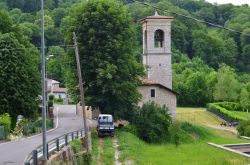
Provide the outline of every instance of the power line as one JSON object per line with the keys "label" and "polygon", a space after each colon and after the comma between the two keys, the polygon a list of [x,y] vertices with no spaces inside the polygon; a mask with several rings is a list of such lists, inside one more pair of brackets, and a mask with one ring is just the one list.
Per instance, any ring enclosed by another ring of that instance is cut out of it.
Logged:
{"label": "power line", "polygon": [[[33,47],[31,48],[4,48],[0,49],[0,51],[14,51],[12,50],[17,51],[26,50],[33,49],[38,48],[36,49],[41,49],[41,47]],[[46,48],[57,46],[61,47],[74,48],[74,45],[54,45],[45,47]]]}
{"label": "power line", "polygon": [[151,7],[160,11],[161,11],[174,14],[185,18],[190,19],[194,21],[198,22],[211,26],[215,27],[229,31],[242,34],[250,37],[250,34],[245,33],[240,31],[225,27],[226,26],[219,25],[209,22],[202,20],[189,16],[185,15],[175,12],[165,9],[160,8],[154,5],[148,3],[136,1],[137,0],[132,0],[136,3]]}

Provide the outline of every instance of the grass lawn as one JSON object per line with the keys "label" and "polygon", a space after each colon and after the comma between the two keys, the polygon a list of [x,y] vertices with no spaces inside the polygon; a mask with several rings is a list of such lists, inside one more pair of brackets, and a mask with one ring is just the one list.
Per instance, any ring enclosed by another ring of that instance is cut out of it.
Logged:
{"label": "grass lawn", "polygon": [[[198,142],[187,144],[183,144],[176,148],[173,144],[157,145],[150,145],[145,143],[132,134],[127,132],[121,132],[117,132],[119,141],[120,159],[122,163],[129,160],[134,162],[134,164],[145,165],[240,165],[250,163],[250,159],[244,157],[230,152],[221,150],[208,145],[205,141]],[[233,139],[225,140],[225,138],[217,139],[215,138],[214,142],[226,140],[226,142],[233,142]]]}
{"label": "grass lawn", "polygon": [[177,120],[182,121],[186,121],[194,124],[209,125],[220,125],[222,121],[221,119],[212,115],[208,112],[206,112],[205,108],[177,108],[177,114],[176,116]]}
{"label": "grass lawn", "polygon": [[120,156],[120,161],[122,162],[131,161],[135,164],[144,165],[237,165],[248,164],[250,163],[250,159],[236,154],[213,147],[208,145],[207,142],[211,142],[219,144],[246,143],[250,141],[242,139],[237,138],[237,135],[228,131],[213,129],[206,126],[210,125],[219,126],[222,121],[218,118],[205,111],[205,108],[177,108],[177,120],[182,122],[186,121],[201,127],[204,130],[208,132],[205,139],[200,140],[186,144],[182,144],[176,148],[173,144],[153,145],[147,144],[142,141],[132,134],[127,132],[121,131],[117,131],[118,140],[119,144]]}
{"label": "grass lawn", "polygon": [[91,165],[113,165],[114,163],[114,154],[115,150],[113,146],[112,138],[107,136],[108,137],[99,138],[95,130],[93,130],[92,133],[92,158]]}

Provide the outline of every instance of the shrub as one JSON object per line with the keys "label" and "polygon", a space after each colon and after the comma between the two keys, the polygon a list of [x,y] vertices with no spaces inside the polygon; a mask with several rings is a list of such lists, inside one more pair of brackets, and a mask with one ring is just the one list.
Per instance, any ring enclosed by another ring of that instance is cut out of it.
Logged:
{"label": "shrub", "polygon": [[250,137],[250,121],[241,121],[237,127],[237,131],[240,133],[238,134],[242,136],[246,136]]}
{"label": "shrub", "polygon": [[176,148],[178,147],[180,143],[181,131],[181,124],[177,121],[176,121],[170,126],[169,130],[171,135],[171,142],[173,142],[175,144]]}
{"label": "shrub", "polygon": [[54,95],[49,95],[49,100],[53,100],[52,101],[54,100]]}
{"label": "shrub", "polygon": [[120,130],[124,131],[129,132],[137,136],[138,136],[138,132],[136,126],[132,124],[129,124],[127,125]]}
{"label": "shrub", "polygon": [[145,104],[137,111],[137,113],[133,121],[134,124],[137,130],[137,131],[139,138],[140,138],[146,142],[151,143],[160,143],[165,142],[170,138],[169,135],[169,130],[168,130],[172,120],[170,115],[168,112],[168,108],[165,106],[162,107],[158,105],[153,102],[149,102]]}
{"label": "shrub", "polygon": [[62,103],[63,101],[63,99],[61,98],[57,98],[59,99],[55,99],[55,102]]}
{"label": "shrub", "polygon": [[220,106],[215,103],[211,103],[207,104],[207,111],[211,112],[225,120],[228,121],[232,122],[233,121],[242,121],[247,120],[246,118],[242,117],[232,113],[232,112]]}
{"label": "shrub", "polygon": [[53,107],[53,100],[49,100],[48,103],[48,107],[50,107],[48,108]]}
{"label": "shrub", "polygon": [[0,115],[0,125],[3,126],[4,126],[5,136],[7,137],[9,135],[11,127],[11,118],[9,114],[7,113]]}

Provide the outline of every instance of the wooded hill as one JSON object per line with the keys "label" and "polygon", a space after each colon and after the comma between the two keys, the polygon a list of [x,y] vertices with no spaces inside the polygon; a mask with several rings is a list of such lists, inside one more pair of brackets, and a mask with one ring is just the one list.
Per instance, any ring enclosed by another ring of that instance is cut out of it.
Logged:
{"label": "wooded hill", "polygon": [[[140,21],[145,16],[153,15],[156,9],[152,6],[158,7],[158,13],[162,15],[171,15],[175,17],[172,26],[172,32],[173,72],[174,89],[181,94],[178,98],[179,105],[204,106],[207,102],[222,101],[234,101],[238,102],[244,98],[249,102],[250,84],[250,10],[249,5],[235,6],[231,4],[219,5],[208,3],[204,1],[186,0],[155,0],[139,1],[149,4],[144,5],[132,0],[123,0],[122,3],[127,6],[129,12],[130,12],[136,28],[137,42],[137,51],[136,56],[138,61],[141,62],[142,42],[142,35]],[[65,84],[70,83],[70,77],[67,73],[67,65],[64,63],[66,58],[65,47],[55,46],[56,45],[64,45],[65,29],[69,28],[66,19],[79,5],[79,0],[47,0],[45,6],[46,10],[45,23],[45,35],[48,54],[55,54],[56,56],[49,61],[49,75]],[[9,15],[14,25],[21,29],[24,35],[28,37],[31,43],[38,47],[40,46],[40,1],[22,0],[0,0],[0,4],[1,12]],[[234,31],[213,26],[212,23],[230,29]],[[201,23],[187,17],[195,18],[208,23]],[[7,25],[1,20],[0,24],[1,29]],[[3,15],[0,14],[0,18],[4,21]],[[64,81],[68,79],[67,83]],[[227,89],[224,89],[226,85]]]}

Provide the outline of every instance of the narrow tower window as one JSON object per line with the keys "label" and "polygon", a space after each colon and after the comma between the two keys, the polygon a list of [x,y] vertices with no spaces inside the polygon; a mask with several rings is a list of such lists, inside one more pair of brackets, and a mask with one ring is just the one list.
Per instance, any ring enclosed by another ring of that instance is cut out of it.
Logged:
{"label": "narrow tower window", "polygon": [[162,30],[158,29],[157,31],[156,29],[154,36],[155,48],[159,48],[163,47],[164,36],[164,32]]}
{"label": "narrow tower window", "polygon": [[153,98],[155,98],[155,89],[151,89],[150,91],[152,99]]}

